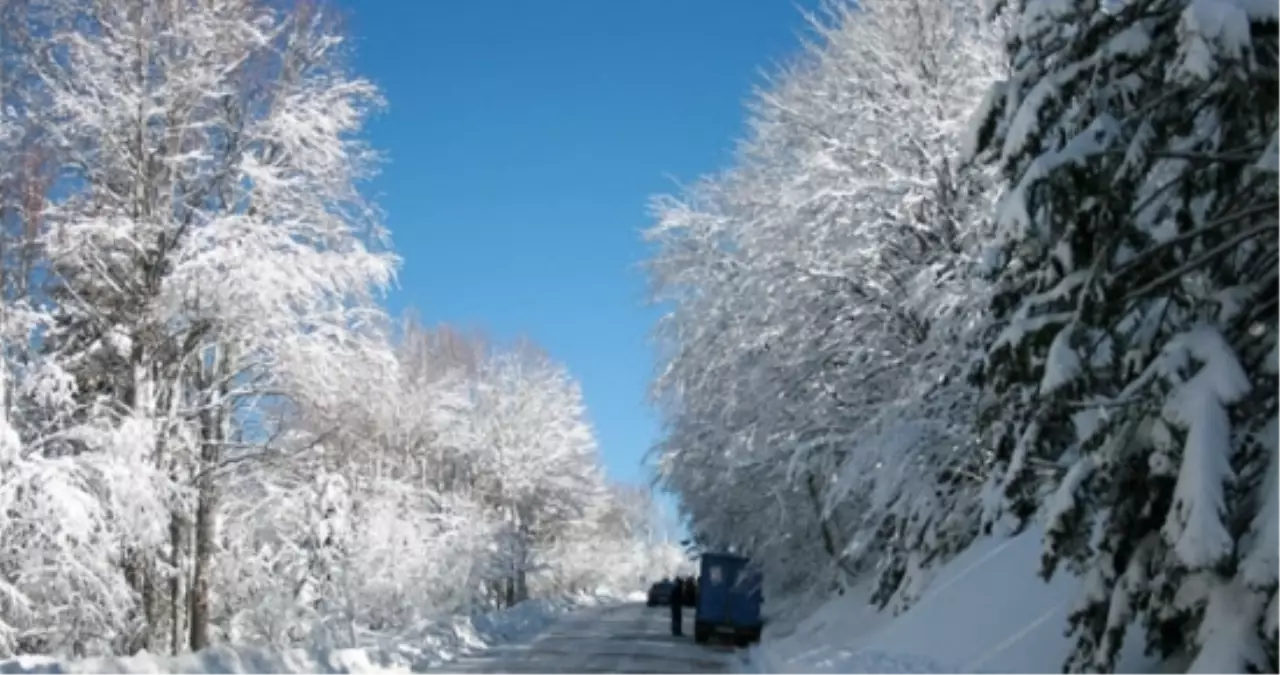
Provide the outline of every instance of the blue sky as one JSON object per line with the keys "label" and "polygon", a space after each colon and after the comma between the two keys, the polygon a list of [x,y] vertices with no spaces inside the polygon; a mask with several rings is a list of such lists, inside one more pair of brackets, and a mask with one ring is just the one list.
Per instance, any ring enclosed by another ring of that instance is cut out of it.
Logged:
{"label": "blue sky", "polygon": [[742,128],[743,104],[762,71],[795,51],[804,25],[799,7],[814,6],[813,0],[345,0],[359,71],[381,85],[391,105],[371,126],[371,141],[391,157],[374,189],[405,265],[390,308],[415,307],[427,322],[479,327],[498,339],[529,336],[567,366],[580,381],[610,475],[620,480],[648,481],[641,459],[657,437],[658,423],[644,398],[654,367],[649,334],[659,311],[644,306],[645,281],[637,266],[646,254],[638,232],[647,225],[647,197],[726,165]]}

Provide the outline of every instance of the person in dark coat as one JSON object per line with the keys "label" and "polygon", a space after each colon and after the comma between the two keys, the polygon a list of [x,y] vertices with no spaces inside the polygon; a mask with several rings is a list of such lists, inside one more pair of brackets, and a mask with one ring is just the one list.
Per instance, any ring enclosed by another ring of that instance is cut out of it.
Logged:
{"label": "person in dark coat", "polygon": [[684,605],[691,607],[697,607],[697,583],[695,578],[691,576],[686,579],[685,590],[685,596]]}
{"label": "person in dark coat", "polygon": [[682,578],[677,577],[672,591],[670,604],[671,608],[671,625],[672,635],[678,637],[682,635],[682,623],[683,613],[682,608],[684,603],[685,583]]}

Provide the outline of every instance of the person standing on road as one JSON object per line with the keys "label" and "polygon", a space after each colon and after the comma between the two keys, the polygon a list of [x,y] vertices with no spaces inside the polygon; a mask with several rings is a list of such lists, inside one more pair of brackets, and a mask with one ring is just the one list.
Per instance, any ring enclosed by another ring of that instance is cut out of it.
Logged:
{"label": "person standing on road", "polygon": [[685,590],[685,584],[683,578],[677,577],[672,590],[670,603],[671,609],[671,625],[672,635],[677,637],[682,636],[682,622],[683,614],[682,610]]}

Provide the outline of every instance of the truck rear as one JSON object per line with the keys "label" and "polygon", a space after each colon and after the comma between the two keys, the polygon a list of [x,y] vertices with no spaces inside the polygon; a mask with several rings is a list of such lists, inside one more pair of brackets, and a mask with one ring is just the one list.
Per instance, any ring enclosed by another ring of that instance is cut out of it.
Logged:
{"label": "truck rear", "polygon": [[761,576],[748,568],[748,558],[724,553],[705,553],[701,557],[694,631],[695,642],[704,643],[716,636],[725,637],[741,647],[759,640],[763,624],[762,613]]}

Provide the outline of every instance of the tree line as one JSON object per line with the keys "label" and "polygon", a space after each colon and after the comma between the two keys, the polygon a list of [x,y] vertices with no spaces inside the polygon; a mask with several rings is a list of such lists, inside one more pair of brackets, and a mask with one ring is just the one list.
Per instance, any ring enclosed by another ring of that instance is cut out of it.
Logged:
{"label": "tree line", "polygon": [[1194,669],[1232,672],[1276,670],[1277,468],[1277,13],[1274,6],[1204,0],[1005,0],[990,8],[952,0],[831,1],[809,18],[811,39],[750,99],[747,130],[732,165],[654,203],[649,268],[654,300],[668,309],[657,330],[661,365],[652,389],[666,426],[654,454],[698,541],[748,552],[765,572],[767,597],[801,607],[874,577],[873,601],[895,612],[918,600],[934,570],[982,536],[1042,528],[1045,546],[1039,574],[1083,577],[1066,629],[1076,642],[1065,669],[1109,673],[1127,632],[1156,653]]}
{"label": "tree line", "polygon": [[630,589],[681,559],[658,530],[657,511],[647,490],[606,480],[577,381],[533,344],[497,345],[477,336],[388,316],[380,304],[400,265],[376,205],[363,194],[381,156],[362,139],[365,123],[384,104],[377,86],[353,71],[339,16],[323,3],[268,0],[7,0],[0,4],[0,484],[0,654],[53,653],[73,656],[195,650],[223,640],[284,647],[304,643],[354,647],[369,637],[457,614],[511,606],[523,599],[608,587]]}

